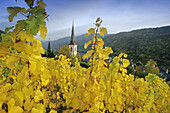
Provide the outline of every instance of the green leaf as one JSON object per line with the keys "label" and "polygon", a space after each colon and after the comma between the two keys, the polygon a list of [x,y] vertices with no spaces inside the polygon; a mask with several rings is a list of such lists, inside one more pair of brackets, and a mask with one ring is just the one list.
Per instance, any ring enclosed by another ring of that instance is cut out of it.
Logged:
{"label": "green leaf", "polygon": [[25,14],[29,11],[24,8],[19,11],[23,12]]}
{"label": "green leaf", "polygon": [[39,25],[35,25],[31,30],[30,32],[32,35],[36,35],[38,33],[40,26]]}
{"label": "green leaf", "polygon": [[25,0],[25,1],[30,8],[32,8],[33,4],[34,6],[34,1],[36,0]]}
{"label": "green leaf", "polygon": [[11,26],[13,27],[6,27],[5,30],[6,33],[15,26]]}
{"label": "green leaf", "polygon": [[96,23],[100,21],[100,17],[98,17],[96,21]]}
{"label": "green leaf", "polygon": [[96,23],[96,25],[95,23],[96,27],[100,27],[100,23]]}
{"label": "green leaf", "polygon": [[35,24],[36,24],[36,20],[34,16],[31,15],[28,19],[28,20],[25,21],[26,23],[25,27],[26,31],[27,31],[34,28]]}
{"label": "green leaf", "polygon": [[38,1],[40,0],[37,0],[37,5],[44,9],[45,7],[46,6],[47,6],[42,0]]}
{"label": "green leaf", "polygon": [[15,15],[16,16],[18,15],[16,14],[20,12],[20,11],[25,9],[26,8],[16,7],[8,7],[7,10],[9,14],[10,12],[10,14],[8,18],[10,22],[12,22]]}
{"label": "green leaf", "polygon": [[95,32],[95,28],[90,28],[88,31],[88,35],[96,33]]}
{"label": "green leaf", "polygon": [[16,26],[17,27],[24,27],[26,23],[25,20],[18,20]]}

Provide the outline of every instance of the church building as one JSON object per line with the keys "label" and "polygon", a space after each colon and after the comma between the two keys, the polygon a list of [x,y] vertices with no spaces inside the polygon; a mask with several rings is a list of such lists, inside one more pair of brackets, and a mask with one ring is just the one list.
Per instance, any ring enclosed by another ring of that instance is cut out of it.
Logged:
{"label": "church building", "polygon": [[74,29],[74,24],[72,24],[72,26],[71,39],[69,44],[69,48],[72,55],[75,56],[77,55],[77,45],[75,40]]}

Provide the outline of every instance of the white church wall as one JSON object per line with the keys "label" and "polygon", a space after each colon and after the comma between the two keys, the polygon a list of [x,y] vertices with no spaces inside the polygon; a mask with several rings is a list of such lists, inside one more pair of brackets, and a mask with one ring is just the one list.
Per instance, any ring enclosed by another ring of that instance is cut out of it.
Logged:
{"label": "white church wall", "polygon": [[[69,45],[69,49],[70,49],[73,56],[76,56],[77,54],[77,45]],[[72,47],[72,51],[71,49]]]}

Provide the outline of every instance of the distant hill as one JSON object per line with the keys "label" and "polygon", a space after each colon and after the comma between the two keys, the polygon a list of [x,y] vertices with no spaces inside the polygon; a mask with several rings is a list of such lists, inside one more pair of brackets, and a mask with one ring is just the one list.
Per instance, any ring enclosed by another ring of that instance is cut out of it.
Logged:
{"label": "distant hill", "polygon": [[113,35],[107,36],[109,37],[104,38],[105,46],[111,46],[114,52],[113,56],[114,55],[118,55],[120,52],[124,52],[128,54],[130,59],[132,59],[136,62],[138,61],[142,61],[144,64],[150,59],[157,61],[158,65],[170,66],[170,26],[164,26],[166,27],[155,28],[151,28],[136,30],[129,32],[124,32]]}
{"label": "distant hill", "polygon": [[[170,67],[170,26],[164,26],[166,27],[152,28],[148,28],[135,30],[128,32],[123,32],[115,34],[110,34],[106,35],[103,39],[105,43],[105,46],[111,46],[114,52],[111,56],[113,56],[117,55],[121,52],[124,52],[128,54],[129,58],[134,60],[134,62],[142,61],[144,64],[150,59],[157,61],[158,65],[161,65]],[[89,40],[93,38],[91,36],[87,37],[84,36],[86,35],[82,35],[75,37],[78,45],[78,51],[82,54],[86,53],[87,50],[84,49],[84,43],[89,41]],[[58,50],[64,44],[69,44],[70,38],[71,37],[66,37],[58,40],[52,41],[51,40],[51,45],[53,49]],[[47,42],[43,42],[43,47],[46,49],[48,43]]]}

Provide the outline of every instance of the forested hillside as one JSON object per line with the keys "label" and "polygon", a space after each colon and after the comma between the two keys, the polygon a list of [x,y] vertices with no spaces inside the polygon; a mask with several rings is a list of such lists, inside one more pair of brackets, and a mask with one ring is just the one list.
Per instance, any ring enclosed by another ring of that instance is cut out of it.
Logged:
{"label": "forested hillside", "polygon": [[[112,55],[117,55],[121,52],[124,52],[128,54],[129,58],[134,60],[134,62],[136,62],[140,61],[145,64],[149,59],[153,59],[153,60],[157,61],[158,65],[169,66],[170,66],[170,57],[169,59],[170,53],[170,26],[164,26],[166,27],[155,28],[151,28],[135,30],[128,32],[123,32],[116,34],[111,34],[105,35],[105,37],[103,39],[105,43],[105,46],[111,46],[114,52]],[[92,40],[92,36],[85,37],[85,35],[81,35],[76,37],[76,41],[78,45],[78,51],[82,54],[87,53],[85,52],[89,49],[84,49],[84,43],[89,41],[91,38]],[[71,37],[66,37],[58,40],[52,41],[51,42],[52,48],[56,50],[60,50],[58,49],[64,44],[69,44],[70,38]],[[43,46],[46,50],[47,44],[47,42],[43,42]]]}
{"label": "forested hillside", "polygon": [[170,66],[170,26],[166,26],[168,27],[154,28],[146,29],[136,30],[129,32],[124,32],[113,35],[109,35],[108,37],[104,38],[105,46],[111,46],[114,52],[113,56],[114,55],[118,55],[120,52],[124,52],[128,54],[130,59],[132,59],[135,61],[141,61],[144,63],[145,63],[150,59],[155,59],[153,60],[157,61],[158,65]]}

